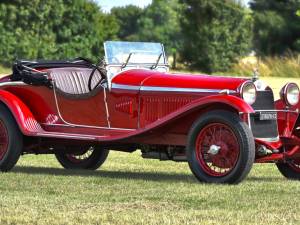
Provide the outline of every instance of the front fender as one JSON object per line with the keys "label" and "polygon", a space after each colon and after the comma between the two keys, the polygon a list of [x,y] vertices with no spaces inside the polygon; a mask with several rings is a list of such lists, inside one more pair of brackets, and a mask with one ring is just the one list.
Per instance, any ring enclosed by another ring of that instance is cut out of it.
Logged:
{"label": "front fender", "polygon": [[224,104],[230,107],[235,109],[238,113],[242,113],[246,114],[253,113],[255,112],[253,108],[242,99],[238,97],[230,95],[216,95],[212,96],[204,97],[195,101],[193,101],[191,106],[188,107],[190,108],[209,105],[214,104]]}
{"label": "front fender", "polygon": [[15,119],[21,131],[24,135],[30,135],[28,136],[34,135],[43,129],[41,127],[40,125],[35,119],[33,115],[29,109],[18,97],[13,94],[9,92],[4,90],[0,90],[0,102],[4,104],[10,111]]}
{"label": "front fender", "polygon": [[280,99],[275,102],[275,106],[276,110],[279,110],[277,114],[278,127],[279,135],[282,136],[290,136],[295,128],[299,125],[299,117],[300,103],[292,107],[287,108],[286,104],[285,103],[282,99]]}
{"label": "front fender", "polygon": [[195,100],[181,108],[150,124],[145,127],[146,129],[144,130],[148,130],[159,127],[185,116],[203,108],[204,108],[215,105],[224,105],[234,110],[238,113],[245,114],[253,113],[255,112],[253,108],[243,100],[242,99],[235,96],[229,95],[215,95],[211,96],[205,97]]}
{"label": "front fender", "polygon": [[133,143],[144,141],[147,143],[155,138],[159,138],[155,140],[162,144],[170,144],[170,140],[172,140],[172,143],[184,146],[186,145],[187,136],[190,129],[195,120],[204,113],[206,113],[212,110],[216,109],[220,110],[221,109],[235,111],[238,115],[239,113],[247,115],[255,112],[252,107],[240,98],[230,95],[214,95],[212,96],[204,97],[193,101],[188,104],[165,116],[131,133],[123,138],[130,138],[127,140]]}

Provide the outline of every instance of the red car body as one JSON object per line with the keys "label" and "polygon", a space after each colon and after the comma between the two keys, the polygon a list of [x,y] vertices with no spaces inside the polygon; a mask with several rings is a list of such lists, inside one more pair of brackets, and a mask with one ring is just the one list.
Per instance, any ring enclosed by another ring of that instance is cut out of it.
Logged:
{"label": "red car body", "polygon": [[[11,75],[3,77],[0,82],[0,100],[2,104],[13,117],[22,136],[22,147],[19,154],[33,153],[38,154],[63,154],[68,160],[67,164],[59,160],[65,168],[74,168],[88,158],[76,157],[85,155],[90,146],[98,146],[92,150],[100,152],[104,149],[116,149],[122,151],[131,152],[141,148],[143,158],[155,158],[163,160],[188,161],[193,172],[199,180],[205,182],[238,183],[246,176],[250,168],[243,175],[230,177],[236,167],[240,170],[246,166],[237,166],[243,154],[242,150],[234,151],[228,149],[235,145],[245,149],[240,141],[234,142],[236,131],[226,121],[222,124],[222,118],[217,117],[214,123],[213,115],[225,114],[230,113],[244,124],[250,132],[247,139],[253,139],[255,145],[249,143],[252,152],[246,161],[242,163],[249,165],[254,162],[274,162],[289,169],[289,173],[281,172],[289,178],[295,178],[300,171],[299,107],[300,103],[290,107],[283,98],[275,102],[272,90],[268,87],[257,92],[256,102],[252,105],[245,102],[241,95],[242,87],[248,83],[252,83],[252,79],[214,76],[207,75],[175,74],[160,72],[146,68],[139,69],[135,68],[119,72],[108,82],[104,82],[93,90],[88,92],[86,84],[93,69],[74,65],[60,68],[53,67],[45,68],[41,66],[33,69],[47,74],[52,86],[30,84],[21,80],[14,81]],[[220,144],[210,144],[201,161],[189,158],[188,148],[192,148],[191,140],[197,143],[212,143],[216,135],[219,139],[214,142]],[[2,127],[2,140],[0,151],[0,160],[7,163],[6,157],[10,150],[7,146],[10,140],[5,142],[6,130]],[[196,122],[205,117],[209,118],[208,128],[202,127],[193,140],[193,130],[198,126]],[[268,112],[276,113],[276,119],[259,120],[259,113]],[[81,166],[77,168],[86,169],[97,168],[96,164],[102,164],[106,156],[101,155],[97,162],[86,167]],[[0,166],[4,172],[13,166],[3,166],[0,161]],[[214,136],[209,134],[214,129],[219,129]],[[5,128],[5,116],[0,116]]]}

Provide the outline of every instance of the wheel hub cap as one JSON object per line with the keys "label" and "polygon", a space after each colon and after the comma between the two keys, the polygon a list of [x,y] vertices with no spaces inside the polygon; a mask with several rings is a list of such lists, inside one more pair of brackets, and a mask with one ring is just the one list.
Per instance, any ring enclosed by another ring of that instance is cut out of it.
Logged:
{"label": "wheel hub cap", "polygon": [[209,154],[213,155],[217,155],[219,152],[221,148],[220,146],[215,145],[211,145],[208,151]]}

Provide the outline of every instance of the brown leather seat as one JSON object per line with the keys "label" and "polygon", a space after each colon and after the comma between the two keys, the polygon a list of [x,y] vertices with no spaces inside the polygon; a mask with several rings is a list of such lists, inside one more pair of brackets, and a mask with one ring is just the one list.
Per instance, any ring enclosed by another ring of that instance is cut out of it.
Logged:
{"label": "brown leather seat", "polygon": [[[68,94],[86,94],[90,92],[88,88],[88,82],[92,69],[88,68],[87,68],[86,68],[64,67],[66,68],[59,68],[49,69],[48,71],[50,76],[55,82],[56,88],[57,88],[61,91]],[[92,80],[92,87],[94,87],[102,78],[99,72],[97,71],[96,70]]]}

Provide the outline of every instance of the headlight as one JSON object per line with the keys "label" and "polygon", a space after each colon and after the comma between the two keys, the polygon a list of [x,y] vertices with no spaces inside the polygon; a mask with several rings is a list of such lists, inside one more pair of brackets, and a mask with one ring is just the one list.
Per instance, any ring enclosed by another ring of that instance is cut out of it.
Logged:
{"label": "headlight", "polygon": [[250,105],[252,105],[256,100],[256,88],[254,84],[255,83],[249,82],[245,82],[241,87],[241,96],[244,100],[246,102]]}
{"label": "headlight", "polygon": [[299,100],[299,88],[297,84],[293,83],[288,83],[281,89],[280,94],[281,98],[286,104],[290,106],[294,106],[294,105],[298,104]]}

